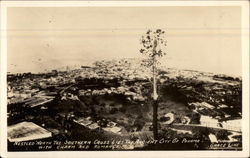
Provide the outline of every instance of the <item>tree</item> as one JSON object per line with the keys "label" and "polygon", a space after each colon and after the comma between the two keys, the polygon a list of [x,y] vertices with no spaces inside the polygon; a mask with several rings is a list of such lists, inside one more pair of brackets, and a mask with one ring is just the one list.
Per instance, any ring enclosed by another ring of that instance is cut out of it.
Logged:
{"label": "tree", "polygon": [[147,59],[143,61],[144,66],[148,67],[152,69],[153,87],[153,91],[152,95],[153,101],[153,127],[154,139],[157,139],[158,137],[158,126],[157,128],[158,122],[157,118],[158,114],[158,105],[157,80],[157,70],[158,66],[160,63],[159,59],[166,55],[165,49],[167,45],[167,42],[164,35],[165,35],[165,31],[161,30],[162,29],[150,30],[150,29],[145,33],[147,34],[143,35],[140,41],[142,45],[142,47],[144,48],[140,49],[140,53],[141,53],[147,56]]}

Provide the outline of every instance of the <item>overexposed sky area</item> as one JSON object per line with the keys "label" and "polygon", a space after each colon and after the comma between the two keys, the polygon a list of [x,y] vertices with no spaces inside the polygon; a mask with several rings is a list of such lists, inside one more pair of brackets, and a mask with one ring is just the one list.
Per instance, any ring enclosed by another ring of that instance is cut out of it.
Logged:
{"label": "overexposed sky area", "polygon": [[169,67],[174,67],[226,74],[241,75],[241,11],[240,7],[232,6],[220,6],[216,7],[210,6],[166,6],[164,7],[16,7],[8,8],[7,13],[8,71],[13,73],[18,72],[38,72],[74,64],[83,65],[88,62],[101,59],[126,58],[141,57],[139,50],[141,47],[139,40],[142,35],[150,28],[159,28],[166,31],[166,38],[168,42],[167,51],[167,57],[163,59],[163,63]]}

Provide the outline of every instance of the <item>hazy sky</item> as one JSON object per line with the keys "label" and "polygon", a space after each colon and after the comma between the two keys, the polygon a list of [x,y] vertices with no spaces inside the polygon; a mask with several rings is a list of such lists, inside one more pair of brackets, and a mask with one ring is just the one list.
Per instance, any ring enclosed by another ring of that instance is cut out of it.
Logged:
{"label": "hazy sky", "polygon": [[241,23],[241,12],[240,7],[201,7],[197,6],[191,7],[174,7],[171,6],[167,7],[64,7],[52,7],[8,8],[7,16],[8,40],[8,71],[13,72],[36,72],[68,65],[80,64],[99,59],[103,59],[141,57],[139,51],[141,47],[139,40],[141,36],[150,28],[160,28],[165,30],[168,43],[167,51],[168,55],[164,62],[167,66],[181,68],[238,75],[241,75],[241,37],[240,33]]}

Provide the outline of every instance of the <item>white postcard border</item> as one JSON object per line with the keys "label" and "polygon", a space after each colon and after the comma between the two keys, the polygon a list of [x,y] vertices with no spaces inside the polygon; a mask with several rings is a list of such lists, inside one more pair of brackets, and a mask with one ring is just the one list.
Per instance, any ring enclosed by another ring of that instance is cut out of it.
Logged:
{"label": "white postcard border", "polygon": [[[0,146],[1,152],[1,156],[6,157],[80,157],[119,157],[164,157],[168,156],[175,157],[249,157],[249,18],[249,2],[247,1],[173,1],[115,1],[51,1],[3,1],[1,4],[1,54],[0,58],[1,62],[1,79],[0,77],[1,85],[0,97],[1,105],[0,113],[1,125],[1,129],[0,133],[1,137],[1,142]],[[7,73],[7,43],[6,34],[7,8],[10,7],[79,7],[79,6],[83,7],[87,6],[92,7],[98,6],[102,7],[113,6],[113,7],[120,6],[125,6],[129,7],[138,6],[242,6],[242,62],[243,94],[243,105],[242,109],[243,113],[242,121],[243,135],[243,151],[95,151],[69,151],[37,152],[7,152],[7,105],[7,90],[7,83],[6,79]]]}

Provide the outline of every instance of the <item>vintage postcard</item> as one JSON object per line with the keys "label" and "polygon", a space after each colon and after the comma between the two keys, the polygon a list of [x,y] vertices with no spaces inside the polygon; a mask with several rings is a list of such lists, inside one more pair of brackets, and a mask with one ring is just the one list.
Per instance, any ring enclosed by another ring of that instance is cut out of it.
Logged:
{"label": "vintage postcard", "polygon": [[193,1],[160,1],[156,2],[148,1],[132,1],[108,2],[94,1],[90,2],[50,1],[45,2],[37,1],[12,2],[3,1],[1,5],[1,136],[1,156],[12,157],[34,156],[39,157],[73,156],[78,157],[100,156],[113,157],[164,157],[168,155],[175,157],[247,157],[249,153],[249,11],[249,3],[245,1],[209,1],[205,2]]}

